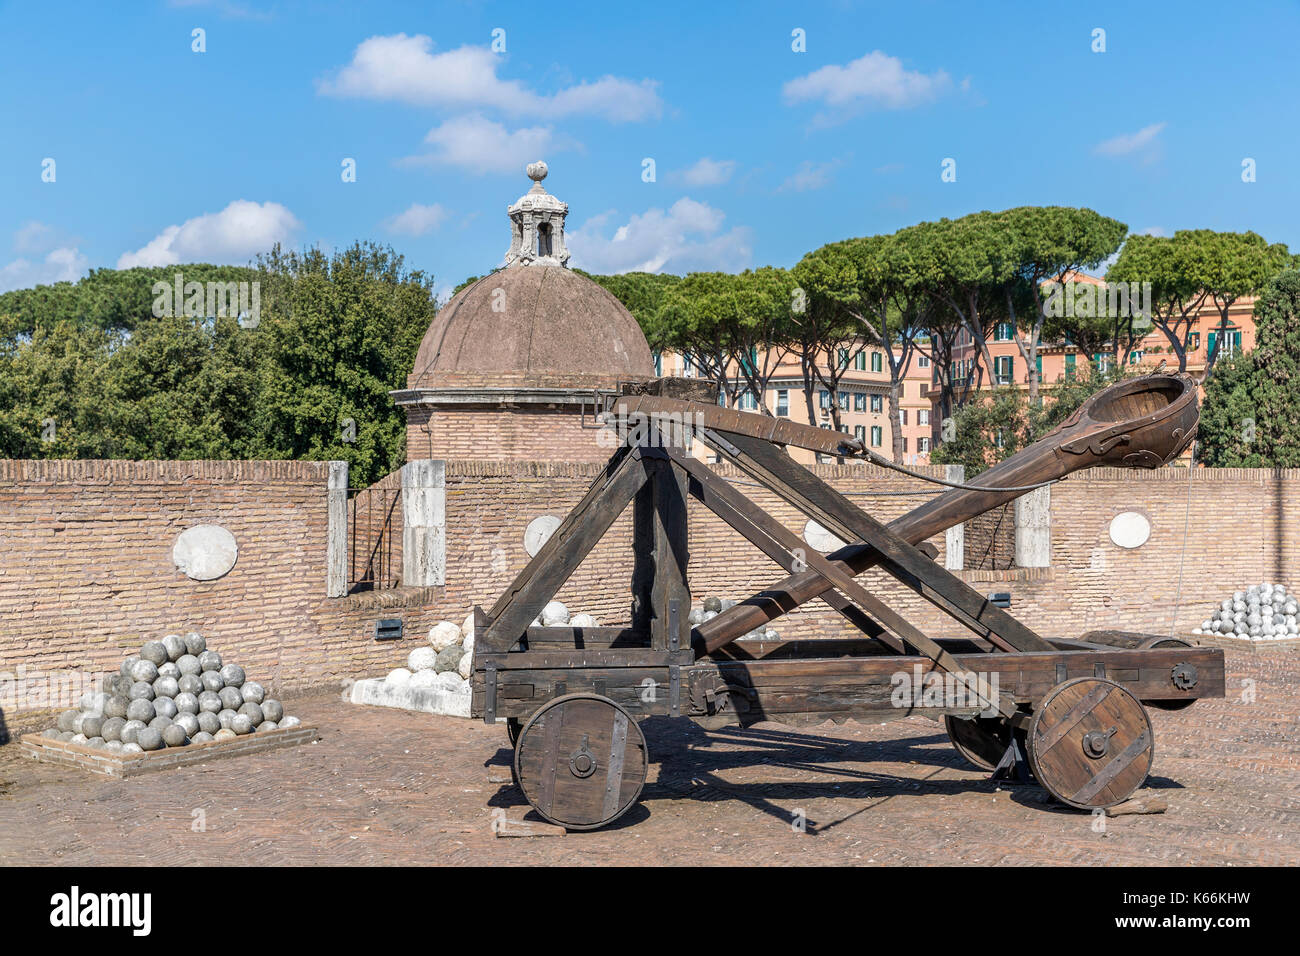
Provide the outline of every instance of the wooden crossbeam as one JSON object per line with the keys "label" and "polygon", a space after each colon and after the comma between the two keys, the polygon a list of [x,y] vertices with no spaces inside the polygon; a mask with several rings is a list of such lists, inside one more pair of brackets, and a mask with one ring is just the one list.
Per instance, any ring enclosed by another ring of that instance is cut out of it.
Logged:
{"label": "wooden crossbeam", "polygon": [[[881,567],[934,605],[1004,651],[1052,651],[1052,644],[905,541],[822,480],[766,441],[739,434],[722,435],[704,428],[699,437],[755,480],[841,538],[871,547]],[[836,564],[849,574],[853,573],[847,566]]]}
{"label": "wooden crossbeam", "polygon": [[624,447],[614,454],[603,473],[595,480],[582,500],[568,515],[492,608],[481,645],[485,651],[505,652],[513,649],[530,623],[559,590],[647,481],[648,475],[639,450]]}
{"label": "wooden crossbeam", "polygon": [[[801,539],[696,460],[670,449],[668,453],[673,461],[691,476],[690,493],[726,523],[787,570],[792,570],[801,562],[846,596],[856,602],[893,633],[882,633],[879,638],[900,653],[908,653],[903,641],[944,670],[965,681],[968,674],[949,652],[856,582],[851,575],[814,551],[809,550]],[[995,704],[1000,713],[1009,718],[1018,713],[1014,701],[1001,694]]]}

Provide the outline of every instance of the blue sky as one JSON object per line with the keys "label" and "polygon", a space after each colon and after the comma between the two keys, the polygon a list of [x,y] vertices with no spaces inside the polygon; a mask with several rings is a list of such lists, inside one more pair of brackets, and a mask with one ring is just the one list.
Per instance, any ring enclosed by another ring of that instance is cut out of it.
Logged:
{"label": "blue sky", "polygon": [[[726,269],[792,264],[809,249],[849,236],[885,232],[919,221],[1023,204],[1086,205],[1125,221],[1133,231],[1252,230],[1300,250],[1296,112],[1300,9],[1293,3],[1035,4],[1031,3],[539,4],[159,0],[125,3],[0,2],[0,290],[83,275],[87,268],[194,261],[245,262],[274,241],[328,248],[364,238],[391,244],[445,288],[500,264],[509,239],[504,207],[525,191],[524,162],[544,157],[552,168],[546,187],[568,203],[572,264],[596,271]],[[956,182],[942,181],[943,160],[956,160]],[[1241,181],[1245,158],[1255,160],[1256,182]],[[346,158],[356,161],[356,182],[341,181]],[[195,28],[204,29],[205,53],[192,51]],[[490,49],[497,28],[504,30],[505,53]],[[646,158],[655,160],[655,182],[642,180]],[[806,52],[792,50],[796,28],[805,34]],[[1105,52],[1093,52],[1097,28],[1105,30]],[[54,182],[42,181],[46,159],[54,159]]]}

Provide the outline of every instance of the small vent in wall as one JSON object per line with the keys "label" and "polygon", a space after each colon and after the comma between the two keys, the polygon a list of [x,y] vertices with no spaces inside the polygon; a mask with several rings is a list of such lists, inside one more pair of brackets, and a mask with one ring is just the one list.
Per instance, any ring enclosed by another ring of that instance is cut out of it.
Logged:
{"label": "small vent in wall", "polygon": [[374,639],[379,641],[400,639],[403,635],[403,619],[381,619],[376,621],[374,625]]}

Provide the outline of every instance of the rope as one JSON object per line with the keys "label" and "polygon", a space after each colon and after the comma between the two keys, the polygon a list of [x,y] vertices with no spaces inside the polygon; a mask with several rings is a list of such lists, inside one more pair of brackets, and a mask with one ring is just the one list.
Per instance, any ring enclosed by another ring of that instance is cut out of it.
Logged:
{"label": "rope", "polygon": [[1178,614],[1180,609],[1183,574],[1187,551],[1187,539],[1189,531],[1190,511],[1190,506],[1192,495],[1192,483],[1196,461],[1197,448],[1195,440],[1193,440],[1191,457],[1188,468],[1189,476],[1186,500],[1185,501],[1184,542],[1180,559],[1175,598],[1175,606],[1171,616],[1170,637],[1175,637]]}
{"label": "rope", "polygon": [[860,453],[873,463],[923,481],[955,489],[1000,493],[1023,493],[1052,485],[1065,479],[1059,478],[1028,485],[1000,487],[975,485],[941,479],[915,472],[886,458],[864,447]]}

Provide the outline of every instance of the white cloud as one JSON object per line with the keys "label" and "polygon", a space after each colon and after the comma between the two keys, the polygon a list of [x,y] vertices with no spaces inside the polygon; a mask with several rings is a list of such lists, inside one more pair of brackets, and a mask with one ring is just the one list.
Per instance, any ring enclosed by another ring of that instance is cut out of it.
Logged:
{"label": "white cloud", "polygon": [[663,112],[655,81],[636,81],[610,76],[570,86],[550,95],[537,94],[518,81],[501,79],[496,72],[505,59],[484,46],[465,46],[435,54],[431,37],[401,34],[369,37],[358,45],[349,64],[316,83],[322,95],[398,101],[414,105],[459,108],[494,108],[507,114],[556,118],[569,115],[596,115],[614,122],[634,122],[658,117]]}
{"label": "white cloud", "polygon": [[141,249],[123,254],[117,261],[117,269],[141,266],[170,265],[183,262],[206,262],[218,264],[244,264],[260,253],[268,251],[276,242],[287,243],[302,225],[285,206],[274,202],[260,203],[237,199],[219,212],[205,214],[168,227]]}
{"label": "white cloud", "polygon": [[415,203],[403,212],[384,220],[384,228],[391,232],[416,237],[423,235],[441,226],[450,214],[439,204],[426,205]]}
{"label": "white cloud", "polygon": [[876,50],[843,66],[831,64],[785,83],[782,91],[787,104],[817,99],[832,107],[872,106],[885,109],[902,109],[932,101],[950,89],[952,85],[950,76],[942,69],[930,74],[905,69],[901,60]]}
{"label": "white cloud", "polygon": [[738,164],[733,160],[715,160],[709,157],[703,157],[694,164],[676,174],[684,182],[688,185],[697,187],[719,185],[724,184],[730,180]]}
{"label": "white cloud", "polygon": [[1122,134],[1103,141],[1094,147],[1094,153],[1107,156],[1122,156],[1136,154],[1146,154],[1148,158],[1153,158],[1158,145],[1157,138],[1166,126],[1167,122],[1159,122],[1147,126],[1133,133]]}
{"label": "white cloud", "polygon": [[424,141],[434,148],[431,152],[405,158],[402,162],[406,164],[458,166],[477,174],[521,172],[527,163],[562,150],[574,148],[578,145],[566,137],[556,135],[551,127],[527,127],[510,131],[502,124],[476,113],[449,119],[430,131]]}
{"label": "white cloud", "polygon": [[752,256],[752,237],[748,227],[737,227],[721,232],[726,215],[708,204],[682,197],[667,210],[653,208],[634,216],[607,236],[607,225],[614,215],[607,212],[594,217],[568,235],[567,242],[573,253],[573,265],[598,273],[620,273],[633,271],[685,273],[691,271],[736,271],[749,267]]}
{"label": "white cloud", "polygon": [[817,163],[810,161],[805,161],[801,163],[797,171],[789,177],[778,187],[778,191],[793,191],[800,192],[820,189],[830,184],[832,172],[842,164],[841,160],[836,159],[827,162]]}
{"label": "white cloud", "polygon": [[50,284],[63,281],[77,281],[88,271],[89,259],[75,247],[61,247],[50,250],[43,258],[34,261],[21,256],[0,268],[0,292],[31,287],[40,284]]}

